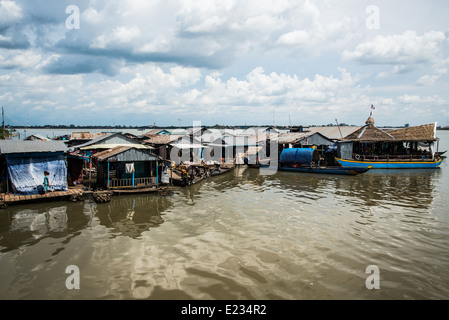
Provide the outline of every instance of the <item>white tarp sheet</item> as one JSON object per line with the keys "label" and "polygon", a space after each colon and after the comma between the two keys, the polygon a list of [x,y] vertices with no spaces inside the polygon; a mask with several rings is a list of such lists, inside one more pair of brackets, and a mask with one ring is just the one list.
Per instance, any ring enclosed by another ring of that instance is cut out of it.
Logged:
{"label": "white tarp sheet", "polygon": [[67,180],[67,169],[65,159],[63,155],[59,155],[57,156],[29,157],[7,157],[8,176],[11,181],[14,193],[25,194],[37,194],[42,188],[44,180],[44,171],[49,171],[49,176],[50,188],[56,191],[68,191]]}

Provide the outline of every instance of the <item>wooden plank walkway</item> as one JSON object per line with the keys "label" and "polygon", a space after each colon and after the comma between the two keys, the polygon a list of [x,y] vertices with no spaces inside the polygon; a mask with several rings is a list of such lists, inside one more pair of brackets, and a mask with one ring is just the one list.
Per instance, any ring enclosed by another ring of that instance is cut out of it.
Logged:
{"label": "wooden plank walkway", "polygon": [[159,192],[163,193],[168,192],[174,190],[174,188],[165,186],[157,188],[156,186],[152,187],[145,188],[125,189],[113,189],[112,192],[115,195],[125,194],[148,193]]}
{"label": "wooden plank walkway", "polygon": [[100,194],[109,197],[112,195],[128,194],[143,193],[151,193],[158,192],[165,195],[174,189],[172,188],[174,187],[165,186],[157,188],[156,187],[150,188],[120,189],[116,189],[107,191],[85,191],[80,188],[71,188],[67,191],[60,191],[50,192],[46,194],[27,195],[11,194],[0,193],[0,209],[3,209],[10,205],[32,202],[36,202],[45,201],[69,199],[75,201],[82,200],[84,195],[91,194],[93,195],[95,201],[95,194]]}
{"label": "wooden plank walkway", "polygon": [[67,198],[73,196],[80,196],[83,194],[83,190],[79,189],[70,189],[67,191],[60,191],[50,192],[46,194],[26,195],[10,194],[6,194],[2,193],[0,196],[0,203],[8,204],[12,204],[31,201],[47,200],[54,199],[63,198]]}

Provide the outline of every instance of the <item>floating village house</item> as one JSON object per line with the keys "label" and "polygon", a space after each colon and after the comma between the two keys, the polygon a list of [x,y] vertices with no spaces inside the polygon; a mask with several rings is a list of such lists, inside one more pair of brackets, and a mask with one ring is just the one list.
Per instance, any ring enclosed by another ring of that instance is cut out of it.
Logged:
{"label": "floating village house", "polygon": [[54,191],[67,191],[67,169],[65,152],[67,148],[63,141],[33,141],[11,140],[0,141],[0,169],[2,173],[1,182],[1,191],[7,193],[11,192],[16,194],[31,195],[41,193],[44,177],[44,171],[48,171],[50,184]]}
{"label": "floating village house", "polygon": [[177,164],[184,162],[199,162],[202,157],[203,150],[208,147],[201,143],[201,141],[190,135],[161,134],[161,135],[156,134],[156,135],[147,136],[148,139],[144,140],[143,143],[155,149],[155,153],[163,159],[173,161]]}
{"label": "floating village house", "polygon": [[76,146],[71,148],[70,151],[79,150],[86,156],[89,156],[96,153],[104,150],[113,148],[119,146],[129,145],[133,145],[137,148],[147,149],[150,148],[139,143],[125,135],[121,133],[107,133],[85,143]]}
{"label": "floating village house", "polygon": [[137,148],[132,144],[127,146],[119,146],[97,153],[93,157],[97,163],[97,187],[110,189],[119,188],[135,188],[150,187],[159,185],[161,175],[163,168],[163,160],[146,149]]}
{"label": "floating village house", "polygon": [[299,132],[285,133],[278,135],[277,139],[279,146],[279,152],[281,152],[285,149],[290,148],[303,148],[316,147],[317,151],[322,155],[327,148],[335,143],[333,141],[322,134],[318,132],[304,132]]}
{"label": "floating village house", "polygon": [[50,140],[50,139],[38,134],[33,134],[29,136],[24,140],[31,141],[45,141]]}
{"label": "floating village house", "polygon": [[[132,146],[138,149],[152,149],[148,146],[145,146],[126,136],[121,133],[107,133],[101,135],[82,144],[73,146],[69,150],[68,160],[69,162],[69,170],[70,176],[69,181],[72,181],[76,183],[83,180],[83,172],[89,177],[89,181],[93,180],[95,181],[96,168],[97,163],[95,157],[93,160],[92,156],[102,151],[122,146]],[[88,137],[88,135],[83,135],[84,137]]]}
{"label": "floating village house", "polygon": [[154,153],[158,155],[164,159],[170,159],[170,153],[172,148],[171,144],[182,137],[182,135],[160,134],[146,134],[145,137],[146,139],[142,141],[146,145],[150,146],[154,148]]}

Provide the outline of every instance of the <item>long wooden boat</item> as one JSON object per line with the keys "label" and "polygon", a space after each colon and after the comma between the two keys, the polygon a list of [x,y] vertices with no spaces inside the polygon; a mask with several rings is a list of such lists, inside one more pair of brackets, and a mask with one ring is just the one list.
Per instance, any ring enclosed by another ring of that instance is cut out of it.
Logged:
{"label": "long wooden boat", "polygon": [[250,168],[266,168],[270,167],[270,160],[268,159],[261,161],[257,160],[255,163],[250,161],[247,157],[243,157],[244,164],[248,166]]}
{"label": "long wooden boat", "polygon": [[282,171],[301,172],[305,173],[326,174],[354,175],[356,175],[364,173],[371,169],[370,167],[363,168],[361,167],[351,167],[329,166],[317,166],[319,167],[311,166],[298,166],[294,167],[290,166],[281,166],[280,169]]}
{"label": "long wooden boat", "polygon": [[408,159],[398,159],[394,161],[389,160],[385,159],[367,160],[360,159],[358,160],[350,160],[335,158],[338,163],[343,167],[346,168],[350,167],[363,168],[371,167],[373,169],[428,169],[426,168],[432,169],[436,168],[443,162],[444,158],[438,158],[434,160],[426,160],[424,157],[420,160]]}
{"label": "long wooden boat", "polygon": [[201,164],[193,164],[185,166],[180,166],[176,168],[169,168],[169,175],[173,185],[179,186],[183,187],[195,184],[205,179],[210,176],[210,169],[208,166]]}

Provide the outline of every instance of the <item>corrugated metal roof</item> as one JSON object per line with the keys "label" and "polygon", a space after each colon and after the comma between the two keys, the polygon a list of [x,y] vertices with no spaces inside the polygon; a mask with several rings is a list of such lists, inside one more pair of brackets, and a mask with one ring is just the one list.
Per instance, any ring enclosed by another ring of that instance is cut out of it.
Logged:
{"label": "corrugated metal roof", "polygon": [[312,135],[317,133],[311,132],[295,132],[291,133],[287,133],[279,134],[277,140],[279,144],[296,143],[296,142]]}
{"label": "corrugated metal roof", "polygon": [[312,127],[304,128],[304,132],[308,131],[313,132],[318,132],[329,139],[334,140],[341,139],[347,136],[360,129],[362,127],[360,126],[322,126],[318,127]]}
{"label": "corrugated metal roof", "polygon": [[176,143],[172,144],[169,144],[176,148],[181,149],[194,149],[205,148],[209,148],[206,146],[201,144],[187,143]]}
{"label": "corrugated metal roof", "polygon": [[103,149],[110,149],[118,147],[126,146],[133,147],[137,149],[154,149],[154,148],[140,144],[124,144],[126,145],[120,144],[99,144],[95,145],[91,145],[84,147],[80,148],[80,150],[84,150]]}
{"label": "corrugated metal roof", "polygon": [[79,149],[88,146],[99,144],[104,141],[112,137],[116,136],[120,138],[125,141],[129,142],[131,144],[135,144],[135,141],[130,138],[127,137],[121,133],[108,133],[106,134],[98,137],[90,141],[80,145],[75,146],[72,148],[77,148]]}
{"label": "corrugated metal roof", "polygon": [[149,138],[143,141],[149,144],[163,145],[168,144],[184,136],[182,135],[175,135],[169,134],[159,135],[155,134],[157,135],[147,136]]}
{"label": "corrugated metal roof", "polygon": [[100,133],[82,132],[72,132],[70,138],[70,140],[91,140],[105,135],[108,134],[104,132]]}
{"label": "corrugated metal roof", "polygon": [[50,152],[65,152],[67,149],[67,147],[63,141],[51,141],[53,140],[45,141],[37,141],[9,140],[0,140],[0,154],[25,153],[36,153],[43,152],[41,153]]}
{"label": "corrugated metal roof", "polygon": [[223,138],[224,143],[225,142],[227,146],[237,146],[235,147],[244,146],[256,146],[257,144],[255,140],[256,139],[250,139],[253,137],[243,136],[226,136],[224,137]]}
{"label": "corrugated metal roof", "polygon": [[135,145],[131,146],[118,146],[98,153],[92,156],[102,161],[113,158],[112,160],[119,161],[145,161],[156,160],[160,158],[147,150],[138,149]]}
{"label": "corrugated metal roof", "polygon": [[188,134],[187,130],[182,128],[178,128],[180,129],[167,129],[167,131],[168,131],[173,135],[183,135]]}
{"label": "corrugated metal roof", "polygon": [[253,141],[257,143],[264,142],[268,140],[277,140],[279,135],[277,132],[260,132],[257,134],[249,137],[250,142],[251,141]]}
{"label": "corrugated metal roof", "polygon": [[171,133],[167,130],[165,129],[152,129],[147,132],[141,135],[141,137],[149,136],[150,138],[153,135],[164,134],[168,134]]}
{"label": "corrugated metal roof", "polygon": [[24,140],[33,140],[33,137],[39,140],[45,141],[50,140],[52,140],[39,134],[33,134],[29,136]]}

